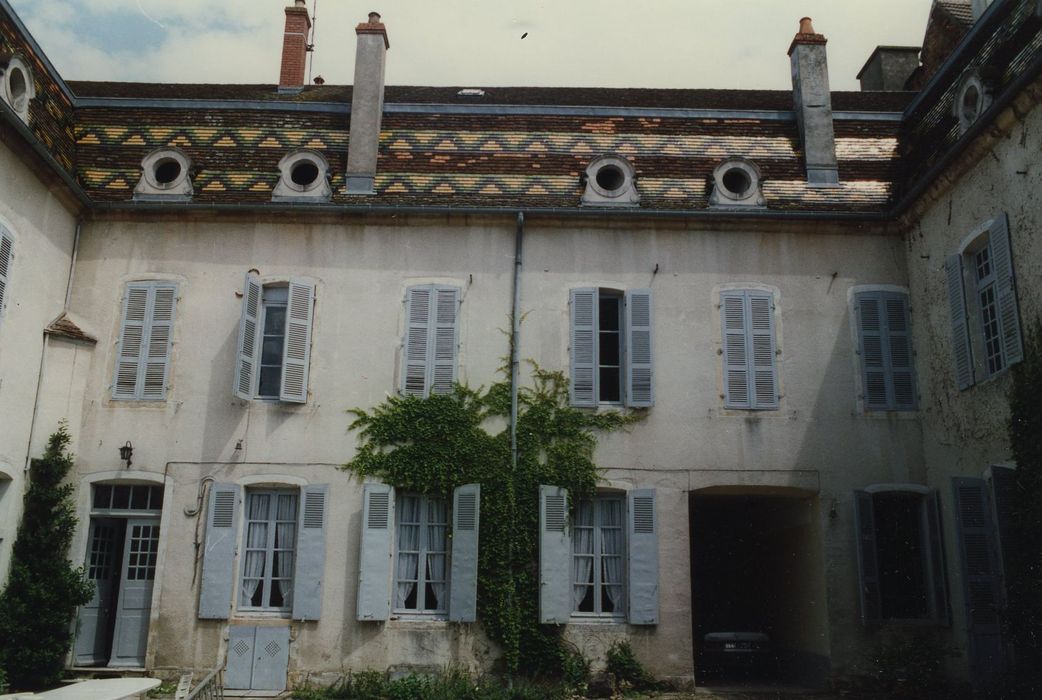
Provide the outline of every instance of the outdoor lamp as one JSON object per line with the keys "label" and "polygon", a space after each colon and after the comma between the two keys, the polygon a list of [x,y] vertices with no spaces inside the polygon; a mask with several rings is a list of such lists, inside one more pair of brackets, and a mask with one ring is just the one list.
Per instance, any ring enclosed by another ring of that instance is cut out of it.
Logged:
{"label": "outdoor lamp", "polygon": [[128,440],[124,445],[119,447],[120,459],[126,462],[125,467],[129,468],[132,463],[133,448],[132,443]]}

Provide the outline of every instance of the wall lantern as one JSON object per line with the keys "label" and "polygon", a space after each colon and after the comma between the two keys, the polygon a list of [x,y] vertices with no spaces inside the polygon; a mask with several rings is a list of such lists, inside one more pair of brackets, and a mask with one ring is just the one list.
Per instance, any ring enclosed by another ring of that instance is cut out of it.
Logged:
{"label": "wall lantern", "polygon": [[124,445],[119,447],[120,460],[125,461],[125,468],[129,469],[132,463],[133,448],[132,443],[128,440]]}

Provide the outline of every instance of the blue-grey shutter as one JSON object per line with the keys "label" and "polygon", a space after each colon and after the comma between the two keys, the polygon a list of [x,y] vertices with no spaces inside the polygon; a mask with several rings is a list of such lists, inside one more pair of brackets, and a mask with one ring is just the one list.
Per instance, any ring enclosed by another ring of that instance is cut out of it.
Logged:
{"label": "blue-grey shutter", "polygon": [[626,386],[625,395],[626,405],[630,407],[650,407],[654,405],[653,316],[652,291],[648,289],[627,290],[625,297],[626,340],[625,347],[626,366],[625,371]]}
{"label": "blue-grey shutter", "polygon": [[917,402],[910,324],[910,314],[907,294],[899,293],[887,293],[882,298],[886,328],[886,337],[888,372],[888,391],[892,401],[892,407],[899,410],[915,410]]}
{"label": "blue-grey shutter", "polygon": [[991,489],[993,510],[995,517],[997,548],[999,563],[997,572],[1000,580],[999,590],[1001,607],[1005,610],[1006,604],[1005,563],[1010,555],[1012,518],[1013,501],[1016,487],[1016,469],[994,465],[991,468]]}
{"label": "blue-grey shutter", "polygon": [[1022,361],[1023,357],[1022,339],[1010,240],[1007,215],[1003,213],[994,219],[992,223],[989,238],[993,256],[996,276],[996,293],[1004,356],[1008,365]]}
{"label": "blue-grey shutter", "polygon": [[390,604],[392,557],[392,545],[394,533],[394,489],[387,484],[371,483],[364,486],[364,502],[359,569],[359,585],[357,603],[357,619],[361,621],[381,621],[389,618]]}
{"label": "blue-grey shutter", "polygon": [[293,589],[292,618],[298,620],[317,620],[321,617],[325,558],[326,524],[328,505],[328,484],[316,484],[303,487],[298,531]]}
{"label": "blue-grey shutter", "polygon": [[570,401],[573,406],[586,407],[596,407],[598,403],[597,382],[597,290],[592,288],[570,289]]}
{"label": "blue-grey shutter", "polygon": [[13,255],[13,238],[6,229],[0,226],[0,318],[2,318],[5,309],[6,295],[10,276],[11,262]]}
{"label": "blue-grey shutter", "polygon": [[862,370],[863,396],[865,408],[869,410],[881,410],[889,408],[885,356],[882,305],[882,295],[878,293],[857,294],[857,316],[859,335],[859,352]]}
{"label": "blue-grey shutter", "polygon": [[628,515],[629,593],[628,622],[635,625],[658,625],[658,598],[659,588],[656,489],[636,489],[628,492]]}
{"label": "blue-grey shutter", "polygon": [[308,382],[315,289],[314,285],[305,280],[293,279],[289,283],[280,398],[281,402],[306,403],[308,394]]}
{"label": "blue-grey shutter", "polygon": [[234,584],[234,572],[235,554],[237,550],[238,510],[242,490],[237,484],[223,483],[213,483],[210,490],[205,542],[202,560],[202,571],[198,618],[203,619],[228,619],[231,607]]}
{"label": "blue-grey shutter", "polygon": [[931,597],[930,606],[933,620],[944,625],[950,624],[950,609],[948,596],[946,564],[943,545],[943,532],[941,523],[939,493],[932,489],[923,501],[929,561],[928,574],[928,583]]}
{"label": "blue-grey shutter", "polygon": [[453,526],[451,560],[449,619],[455,622],[475,622],[477,617],[476,601],[478,568],[480,516],[480,484],[469,484],[458,487],[454,490],[453,507]]}
{"label": "blue-grey shutter", "polygon": [[262,330],[259,323],[263,291],[263,287],[254,274],[246,273],[243,291],[243,302],[237,348],[237,361],[234,382],[234,395],[245,400],[251,400],[255,393],[259,373],[258,368],[260,353],[260,335]]}
{"label": "blue-grey shutter", "polygon": [[114,399],[125,399],[132,400],[138,398],[139,377],[143,364],[143,356],[146,351],[147,320],[149,308],[150,286],[146,284],[129,284],[124,295],[119,344],[116,357],[115,372],[112,394]]}
{"label": "blue-grey shutter", "polygon": [[753,378],[753,408],[760,409],[778,408],[778,398],[775,342],[773,295],[768,292],[748,291],[747,295],[748,301],[748,335],[750,342],[749,353],[751,361],[750,374]]}
{"label": "blue-grey shutter", "polygon": [[572,591],[571,540],[568,530],[568,490],[556,486],[540,485],[539,542],[539,621],[543,623],[566,624],[569,619],[572,607]]}
{"label": "blue-grey shutter", "polygon": [[947,284],[956,383],[959,390],[967,389],[974,384],[972,353],[967,317],[961,255],[952,255],[946,260],[945,269]]}
{"label": "blue-grey shutter", "polygon": [[435,297],[434,316],[432,320],[433,340],[429,346],[429,352],[433,349],[433,358],[427,364],[431,369],[430,382],[431,392],[435,394],[447,394],[452,392],[457,376],[458,329],[459,289],[452,287],[436,287],[434,291]]}
{"label": "blue-grey shutter", "polygon": [[409,288],[406,293],[405,309],[406,323],[403,347],[402,394],[424,397],[428,395],[428,366],[429,328],[433,289],[430,285]]}
{"label": "blue-grey shutter", "polygon": [[752,408],[749,380],[749,366],[745,293],[741,291],[727,291],[721,293],[721,314],[723,334],[723,357],[725,408]]}
{"label": "blue-grey shutter", "polygon": [[1001,678],[1005,664],[1001,632],[999,583],[993,521],[985,481],[977,478],[954,477],[952,481],[954,496],[967,629],[969,640],[969,657],[972,681],[978,689],[989,686],[992,679]]}
{"label": "blue-grey shutter", "polygon": [[176,285],[155,283],[149,291],[149,312],[147,318],[147,331],[145,335],[143,366],[141,370],[139,398],[143,400],[162,400],[166,398],[177,290]]}
{"label": "blue-grey shutter", "polygon": [[871,493],[863,491],[855,491],[854,516],[856,539],[859,582],[859,592],[862,622],[867,625],[881,620],[882,609],[873,501]]}

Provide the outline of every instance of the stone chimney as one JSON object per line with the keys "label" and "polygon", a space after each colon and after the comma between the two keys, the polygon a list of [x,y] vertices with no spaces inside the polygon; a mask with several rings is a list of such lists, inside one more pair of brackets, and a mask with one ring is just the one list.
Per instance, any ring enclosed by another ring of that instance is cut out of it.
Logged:
{"label": "stone chimney", "polygon": [[373,194],[384,98],[385,59],[389,44],[386,29],[378,12],[369,12],[368,21],[356,27],[357,43],[350,123],[349,145],[346,178],[346,193],[351,194]]}
{"label": "stone chimney", "polygon": [[877,46],[857,76],[862,91],[906,91],[906,84],[912,74],[919,66],[920,47]]}
{"label": "stone chimney", "polygon": [[308,35],[311,25],[305,0],[295,0],[295,5],[285,8],[286,19],[280,76],[278,88],[279,92],[298,92],[304,87],[308,44]]}
{"label": "stone chimney", "polygon": [[809,17],[800,20],[800,28],[789,48],[795,110],[806,163],[807,181],[812,186],[826,186],[837,185],[839,181],[833,121],[826,55],[826,38],[814,31]]}

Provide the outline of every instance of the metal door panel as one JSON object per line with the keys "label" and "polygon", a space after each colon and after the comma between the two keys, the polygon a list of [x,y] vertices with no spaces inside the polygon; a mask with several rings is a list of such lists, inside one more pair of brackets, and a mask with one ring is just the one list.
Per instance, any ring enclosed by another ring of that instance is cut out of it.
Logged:
{"label": "metal door panel", "polygon": [[251,626],[230,626],[226,666],[224,674],[224,688],[229,689],[239,689],[246,690],[250,689],[253,672],[254,647],[256,628]]}
{"label": "metal door panel", "polygon": [[253,659],[254,659],[251,686],[251,690],[271,690],[280,691],[285,690],[287,682],[289,637],[289,627],[257,627],[256,632]]}

